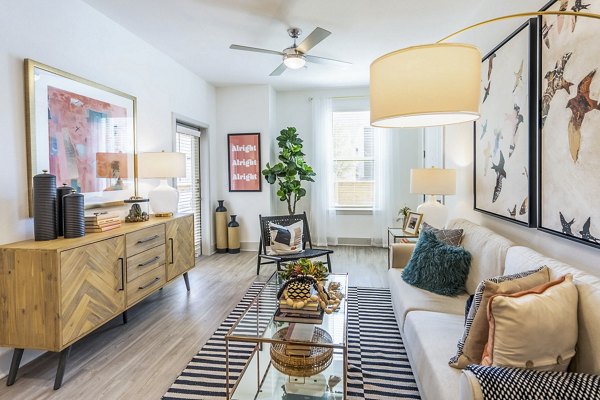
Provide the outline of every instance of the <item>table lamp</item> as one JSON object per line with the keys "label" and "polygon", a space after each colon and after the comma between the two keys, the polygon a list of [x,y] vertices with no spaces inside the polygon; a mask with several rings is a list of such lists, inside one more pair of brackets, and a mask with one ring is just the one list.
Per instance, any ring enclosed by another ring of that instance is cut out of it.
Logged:
{"label": "table lamp", "polygon": [[437,228],[444,228],[448,215],[448,211],[447,207],[436,200],[436,195],[452,195],[456,193],[456,170],[452,169],[440,169],[433,167],[431,168],[411,169],[410,174],[410,193],[423,194],[427,196],[426,202],[418,206],[417,212],[423,214],[423,221]]}
{"label": "table lamp", "polygon": [[159,178],[161,183],[147,194],[150,201],[150,205],[155,216],[160,217],[172,216],[177,211],[178,205],[179,195],[178,191],[167,183],[167,178],[186,177],[186,158],[184,153],[172,152],[166,152],[147,152],[139,154],[139,178]]}

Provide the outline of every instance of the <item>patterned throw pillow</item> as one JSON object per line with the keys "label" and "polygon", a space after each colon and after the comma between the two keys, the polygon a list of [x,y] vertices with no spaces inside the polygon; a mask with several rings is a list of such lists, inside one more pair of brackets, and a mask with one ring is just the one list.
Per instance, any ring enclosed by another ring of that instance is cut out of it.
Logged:
{"label": "patterned throw pillow", "polygon": [[303,251],[303,245],[302,241],[303,231],[303,221],[299,221],[288,226],[283,226],[271,223],[269,225],[271,242],[270,243],[270,248],[267,254],[274,255],[296,254]]}
{"label": "patterned throw pillow", "polygon": [[430,225],[423,221],[422,227],[422,231],[426,230],[431,231],[435,234],[437,238],[448,245],[459,246],[462,240],[463,234],[463,229],[438,229]]}
{"label": "patterned throw pillow", "polygon": [[487,316],[487,305],[490,297],[499,293],[513,293],[532,288],[541,284],[548,282],[550,279],[548,267],[542,266],[540,268],[511,275],[501,276],[496,277],[483,281],[479,284],[475,293],[465,324],[464,332],[457,345],[457,354],[450,359],[449,365],[455,368],[462,369],[471,364],[480,364],[484,349],[488,339],[489,327]]}
{"label": "patterned throw pillow", "polygon": [[465,282],[469,272],[471,260],[471,254],[462,247],[448,245],[438,239],[432,231],[423,231],[420,236],[410,259],[402,273],[402,277],[404,281],[416,287],[438,294],[448,296],[455,296],[465,291]]}

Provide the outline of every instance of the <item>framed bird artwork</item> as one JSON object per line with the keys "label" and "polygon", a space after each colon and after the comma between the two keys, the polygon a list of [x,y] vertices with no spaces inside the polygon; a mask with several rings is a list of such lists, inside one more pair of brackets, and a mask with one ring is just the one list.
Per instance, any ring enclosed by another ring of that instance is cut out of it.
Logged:
{"label": "framed bird artwork", "polygon": [[[548,15],[540,18],[542,27],[540,47],[540,112],[539,147],[539,224],[538,229],[586,244],[600,247],[600,209],[598,201],[600,197],[600,180],[598,174],[600,167],[600,75],[597,71],[600,66],[600,43],[597,36],[600,31],[600,21],[584,17]],[[544,10],[600,13],[600,1],[559,0],[548,3]]]}
{"label": "framed bird artwork", "polygon": [[537,117],[536,94],[538,21],[534,18],[521,26],[485,56],[482,61],[480,119],[474,123],[474,207],[477,211],[525,226],[534,227],[536,223],[536,185],[535,176]]}

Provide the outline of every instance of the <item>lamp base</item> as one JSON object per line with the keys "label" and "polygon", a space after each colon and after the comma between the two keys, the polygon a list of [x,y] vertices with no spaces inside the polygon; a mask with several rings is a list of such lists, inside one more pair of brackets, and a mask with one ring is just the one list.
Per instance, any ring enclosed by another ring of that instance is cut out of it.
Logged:
{"label": "lamp base", "polygon": [[448,216],[448,210],[446,206],[438,202],[433,195],[428,195],[426,202],[418,206],[417,212],[423,214],[423,221],[436,228],[441,229],[445,227]]}
{"label": "lamp base", "polygon": [[159,185],[148,193],[151,209],[155,216],[172,216],[176,212],[178,207],[179,193],[175,188],[169,186],[166,179],[161,179]]}

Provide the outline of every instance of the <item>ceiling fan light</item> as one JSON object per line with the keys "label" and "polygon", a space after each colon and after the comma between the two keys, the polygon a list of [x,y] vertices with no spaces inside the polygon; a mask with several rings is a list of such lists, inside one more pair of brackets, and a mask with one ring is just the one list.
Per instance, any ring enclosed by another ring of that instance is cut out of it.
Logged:
{"label": "ceiling fan light", "polygon": [[306,64],[306,60],[302,54],[286,54],[283,61],[287,68],[294,69],[298,69],[302,68]]}

